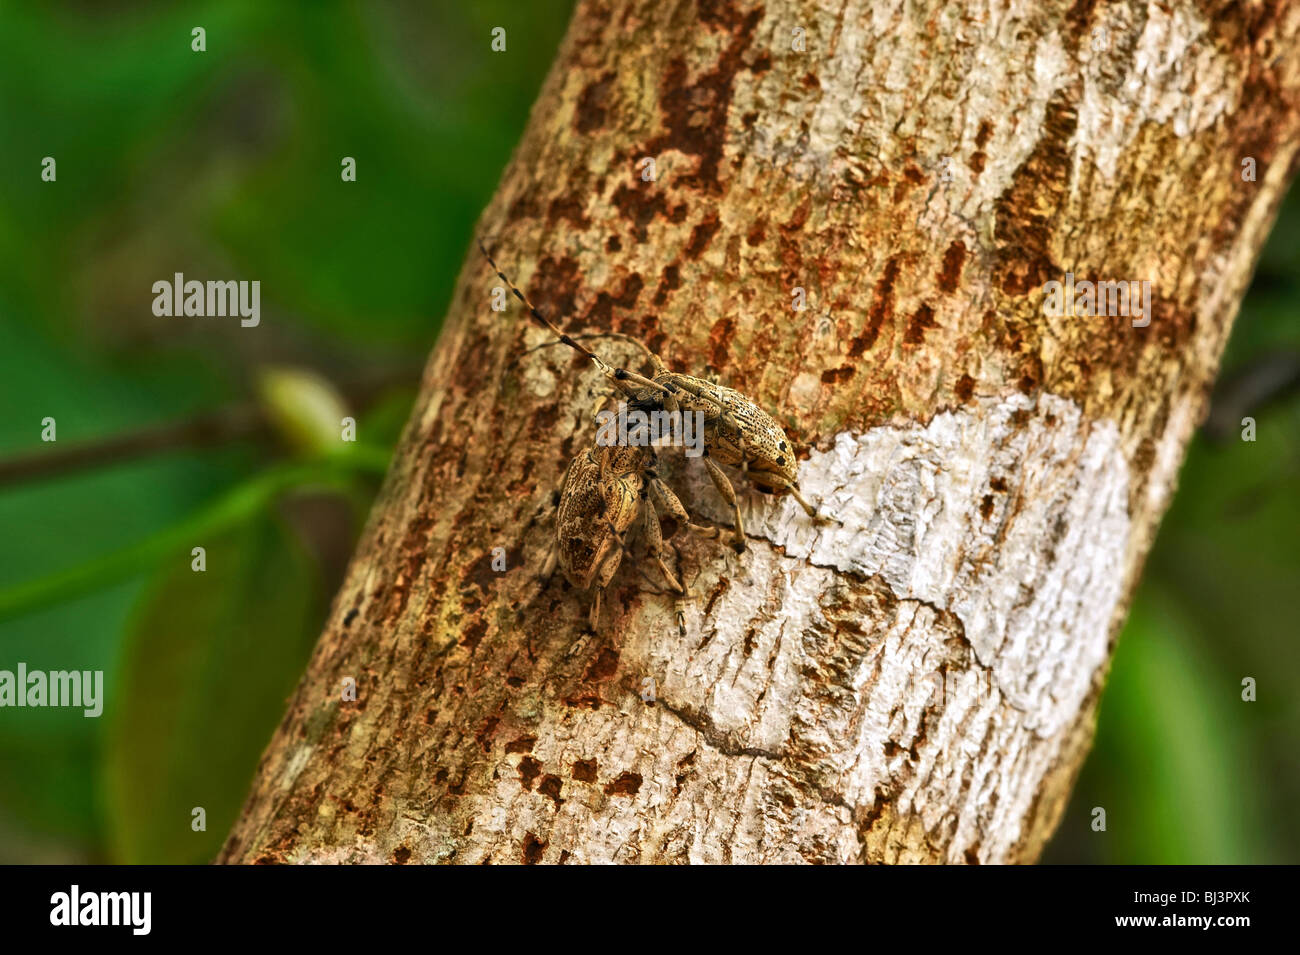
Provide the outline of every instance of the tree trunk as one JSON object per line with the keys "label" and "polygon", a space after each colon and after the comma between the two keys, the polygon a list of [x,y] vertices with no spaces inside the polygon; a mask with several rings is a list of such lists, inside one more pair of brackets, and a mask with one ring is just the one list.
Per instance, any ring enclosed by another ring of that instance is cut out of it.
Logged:
{"label": "tree trunk", "polygon": [[[603,378],[563,347],[520,353],[547,340],[520,310],[492,311],[493,272],[471,253],[404,437],[309,669],[265,757],[222,860],[311,862],[1032,862],[1057,824],[1088,745],[1114,639],[1206,396],[1234,315],[1296,161],[1299,7],[1269,4],[1185,6],[1035,2],[976,9],[949,4],[609,0],[580,4],[517,153],[481,223],[505,271],[572,331],[619,330],[647,342],[675,370],[717,379],[750,395],[783,424],[800,455],[801,487],[844,524],[814,527],[791,499],[742,491],[748,553],[681,533],[681,572],[696,594],[679,637],[670,596],[656,591],[628,558],[607,595],[600,633],[584,636],[590,596],[538,575],[554,533],[550,498],[570,458],[591,443]],[[1045,314],[1045,283],[1148,279],[1149,318]],[[698,462],[679,457],[668,478],[697,516],[730,521]],[[634,362],[625,343],[595,341],[620,363]],[[339,699],[345,677],[357,679],[356,702]],[[493,548],[504,548],[508,570],[493,571]]]}

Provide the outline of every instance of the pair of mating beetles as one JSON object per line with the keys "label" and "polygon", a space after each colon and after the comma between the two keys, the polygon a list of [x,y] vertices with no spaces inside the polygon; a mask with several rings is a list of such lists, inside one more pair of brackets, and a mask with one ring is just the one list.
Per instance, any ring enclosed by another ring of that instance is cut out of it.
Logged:
{"label": "pair of mating beetles", "polygon": [[[661,508],[681,526],[709,533],[717,530],[693,524],[679,498],[657,474],[655,448],[630,444],[595,445],[580,452],[568,465],[559,492],[556,516],[556,538],[542,574],[547,577],[557,565],[576,589],[596,588],[589,617],[592,629],[597,630],[603,593],[618,569],[626,549],[625,535],[640,516],[647,551],[670,587],[684,600],[688,590],[664,561],[664,542],[658,513]],[[714,485],[733,514],[732,547],[739,554],[745,551],[745,532],[735,489],[720,464],[739,468],[759,488],[774,494],[790,493],[813,520],[825,520],[803,496],[797,485],[796,460],[781,426],[741,392],[702,379],[670,371],[642,342],[610,332],[599,336],[626,339],[642,350],[650,366],[648,376],[612,365],[564,332],[540,312],[502,271],[480,239],[478,246],[496,273],[532,317],[563,343],[590,360],[631,408],[645,412],[699,414],[704,423],[702,459]],[[676,622],[684,634],[684,618],[679,599]]]}

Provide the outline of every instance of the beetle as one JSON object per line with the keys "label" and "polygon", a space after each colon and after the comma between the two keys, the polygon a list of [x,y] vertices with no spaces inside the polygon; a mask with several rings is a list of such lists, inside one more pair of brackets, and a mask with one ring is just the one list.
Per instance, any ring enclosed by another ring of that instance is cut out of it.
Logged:
{"label": "beetle", "polygon": [[760,489],[772,494],[790,493],[813,520],[826,520],[802,494],[798,486],[795,458],[789,447],[785,432],[773,418],[741,392],[706,380],[668,370],[659,357],[646,349],[653,368],[651,380],[669,393],[653,388],[641,388],[634,392],[629,407],[647,412],[660,409],[688,414],[700,412],[704,421],[704,463],[714,486],[733,512],[733,550],[744,553],[745,541],[742,515],[733,485],[718,463],[737,467]]}
{"label": "beetle", "polygon": [[[663,560],[664,542],[656,504],[685,526],[700,530],[709,530],[692,524],[682,503],[654,471],[654,451],[644,447],[595,445],[578,453],[567,466],[556,502],[556,537],[543,569],[543,577],[550,577],[557,565],[575,588],[585,590],[596,587],[589,618],[591,629],[597,631],[603,594],[618,569],[626,549],[626,536],[638,517],[642,519],[648,556],[655,562],[668,584],[684,601],[690,593]],[[679,601],[676,613],[679,632],[685,635],[684,612]]]}
{"label": "beetle", "polygon": [[643,351],[652,365],[649,377],[610,364],[550,321],[504,273],[479,238],[480,252],[532,317],[564,343],[592,361],[618,391],[630,398],[629,406],[645,412],[661,410],[684,413],[702,412],[705,424],[703,460],[713,484],[733,513],[732,548],[742,554],[746,547],[743,519],[733,484],[718,463],[738,467],[759,489],[774,494],[790,493],[810,517],[819,522],[831,521],[803,496],[798,486],[796,461],[783,429],[771,416],[741,392],[703,379],[670,371],[659,356],[637,340],[617,334],[606,335],[630,340]]}

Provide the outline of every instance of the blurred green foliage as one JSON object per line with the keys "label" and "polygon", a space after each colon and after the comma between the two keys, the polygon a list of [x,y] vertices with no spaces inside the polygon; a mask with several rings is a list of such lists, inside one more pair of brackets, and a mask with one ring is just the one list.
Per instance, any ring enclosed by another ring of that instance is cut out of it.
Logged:
{"label": "blurred green foliage", "polygon": [[[56,418],[60,447],[261,400],[277,426],[272,435],[225,441],[0,489],[0,667],[104,669],[109,710],[97,721],[65,709],[0,710],[0,861],[204,861],[218,849],[323,621],[327,603],[411,404],[420,356],[431,347],[478,217],[518,137],[567,20],[570,0],[421,4],[234,1],[185,5],[80,4],[56,8],[0,3],[0,409],[0,459],[38,452],[41,418]],[[1300,856],[1297,684],[1300,668],[1289,602],[1300,576],[1300,402],[1295,395],[1258,411],[1258,441],[1196,442],[1151,558],[1103,700],[1098,739],[1047,861],[1167,862],[1296,861]],[[1224,362],[1228,373],[1300,344],[1300,211],[1293,195],[1284,209]],[[261,280],[263,321],[255,330],[222,319],[181,322],[153,317],[151,284],[174,274]],[[329,455],[322,428],[367,380],[384,382],[355,407],[361,446]],[[491,27],[507,27],[508,53],[488,53]],[[1241,679],[1259,680],[1259,702],[1241,703]],[[57,183],[39,181],[42,157],[56,157]],[[1092,806],[1107,807],[1107,832],[1090,831]],[[190,51],[192,26],[206,27],[207,53]],[[342,157],[357,158],[357,182],[340,181]],[[190,570],[194,544],[206,546],[207,572]],[[192,807],[207,809],[207,831],[190,830]]]}
{"label": "blurred green foliage", "polygon": [[206,863],[220,846],[224,832],[215,826],[194,838],[177,838],[176,828],[159,822],[183,819],[199,806],[218,823],[236,818],[244,796],[239,787],[212,784],[244,779],[260,755],[267,727],[275,725],[319,631],[323,610],[317,571],[303,547],[279,521],[259,521],[225,533],[206,548],[210,570],[197,574],[182,562],[161,577],[128,623],[121,650],[121,677],[105,731],[104,755],[106,828],[112,857],[128,862]]}

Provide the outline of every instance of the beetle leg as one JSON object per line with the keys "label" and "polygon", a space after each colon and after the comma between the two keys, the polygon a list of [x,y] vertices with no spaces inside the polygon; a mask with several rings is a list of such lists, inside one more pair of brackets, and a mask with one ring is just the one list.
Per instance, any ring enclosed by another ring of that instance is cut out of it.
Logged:
{"label": "beetle leg", "polygon": [[685,607],[691,598],[691,594],[686,584],[685,574],[681,572],[682,561],[680,552],[675,543],[669,542],[677,559],[677,565],[681,576],[682,586],[680,594],[675,598],[674,605],[676,620],[680,636],[684,638],[686,634],[685,617]]}
{"label": "beetle leg", "polygon": [[843,521],[822,513],[802,495],[797,486],[781,475],[771,474],[765,474],[764,481],[788,491],[800,505],[807,515],[815,521],[823,523],[834,523],[843,525]]}
{"label": "beetle leg", "polygon": [[643,503],[643,519],[645,523],[646,545],[649,556],[654,560],[661,571],[665,579],[674,590],[681,592],[685,589],[663,560],[663,543],[662,532],[653,502],[648,497]]}
{"label": "beetle leg", "polygon": [[732,546],[737,554],[743,554],[746,548],[746,542],[741,512],[733,485],[727,476],[705,451],[703,459],[715,487],[732,510],[734,519],[733,539]]}
{"label": "beetle leg", "polygon": [[622,540],[611,523],[610,527],[614,532],[620,546],[613,550],[605,560],[600,569],[594,582],[596,588],[589,619],[593,632],[598,632],[599,617],[603,594],[618,569],[623,555]]}
{"label": "beetle leg", "polygon": [[709,537],[715,537],[720,536],[719,528],[715,526],[704,526],[692,522],[690,516],[674,491],[660,479],[653,476],[648,483],[651,492],[657,505],[665,511],[684,527],[704,534]]}
{"label": "beetle leg", "polygon": [[[686,637],[684,602],[691,596],[682,578],[674,575],[663,560],[663,542],[662,532],[654,504],[654,498],[664,499],[663,495],[670,495],[680,511],[679,519],[685,522],[686,514],[676,496],[656,479],[651,480],[651,494],[643,502],[647,549],[650,555],[654,559],[666,580],[677,593],[674,604],[675,617],[680,636]],[[681,561],[680,552],[675,545],[670,545],[677,558],[677,564],[680,569]]]}

